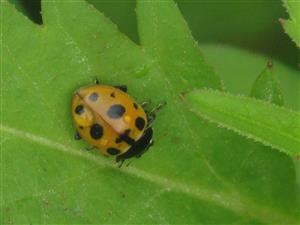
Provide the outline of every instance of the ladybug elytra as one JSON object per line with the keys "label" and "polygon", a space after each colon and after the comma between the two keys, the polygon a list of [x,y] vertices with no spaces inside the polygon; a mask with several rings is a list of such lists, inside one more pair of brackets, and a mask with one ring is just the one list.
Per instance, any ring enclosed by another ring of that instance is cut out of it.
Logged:
{"label": "ladybug elytra", "polygon": [[83,87],[75,91],[72,102],[72,111],[73,119],[76,129],[75,139],[79,139],[83,138],[86,142],[100,150],[102,154],[116,156],[116,160],[121,166],[124,160],[134,157],[140,157],[153,143],[152,137],[153,135],[153,130],[151,126],[155,118],[155,112],[161,108],[165,103],[159,105],[149,112],[144,110],[145,104],[139,105],[132,97],[127,94],[127,88],[125,85],[117,86],[108,86],[100,84],[97,80],[95,85]]}

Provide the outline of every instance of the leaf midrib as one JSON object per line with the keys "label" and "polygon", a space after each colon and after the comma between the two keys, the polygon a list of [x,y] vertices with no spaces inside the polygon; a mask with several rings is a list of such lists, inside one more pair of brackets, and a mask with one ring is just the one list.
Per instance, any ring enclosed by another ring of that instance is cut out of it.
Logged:
{"label": "leaf midrib", "polygon": [[281,221],[287,223],[298,223],[292,218],[290,218],[286,215],[279,212],[275,212],[274,209],[270,209],[254,203],[246,198],[234,193],[229,193],[212,190],[211,188],[197,187],[176,181],[172,181],[165,177],[150,173],[131,166],[126,168],[120,169],[112,164],[110,161],[107,161],[103,158],[95,156],[87,152],[81,151],[78,149],[70,147],[50,139],[6,125],[0,123],[0,131],[24,140],[34,142],[71,155],[77,157],[82,158],[95,164],[117,170],[126,174],[134,176],[171,190],[184,193],[201,201],[207,201],[228,209],[236,213],[258,219],[260,221],[267,223],[273,222],[274,223],[278,223]]}

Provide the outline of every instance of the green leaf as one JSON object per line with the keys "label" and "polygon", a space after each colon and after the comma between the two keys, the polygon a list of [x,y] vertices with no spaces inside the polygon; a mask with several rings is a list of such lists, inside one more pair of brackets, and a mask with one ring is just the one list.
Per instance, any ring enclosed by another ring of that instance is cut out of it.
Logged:
{"label": "green leaf", "polygon": [[286,20],[282,19],[280,19],[280,21],[285,31],[296,44],[298,47],[299,49],[300,47],[300,5],[300,1],[296,0],[282,0],[284,4],[284,5],[287,10],[289,14],[290,18]]}
{"label": "green leaf", "polygon": [[[264,54],[254,53],[250,50],[243,49],[232,46],[215,44],[201,44],[200,46],[206,57],[206,61],[214,66],[216,73],[220,75],[226,88],[230,93],[248,95],[252,88],[253,84],[257,78],[257,75],[261,73],[262,69],[270,58]],[[287,64],[284,62],[277,59],[272,59],[274,66],[272,69],[273,72],[279,80],[281,89],[284,94],[284,102],[286,107],[295,110],[300,110],[300,78],[298,65],[291,64]]]}
{"label": "green leaf", "polygon": [[279,105],[283,105],[283,95],[280,87],[278,82],[275,78],[272,67],[273,67],[273,65],[271,61],[269,61],[266,68],[264,69],[258,77],[253,85],[250,96],[255,98],[260,99]]}
{"label": "green leaf", "polygon": [[[283,105],[283,97],[281,89],[278,82],[277,81],[274,76],[273,69],[273,65],[272,61],[268,60],[267,66],[264,70],[259,76],[255,82],[252,88],[251,96],[253,96],[257,98],[258,99],[264,100],[278,105]],[[300,162],[296,156],[293,160],[295,167],[296,178],[298,186],[299,188],[300,186]]]}
{"label": "green leaf", "polygon": [[248,137],[284,152],[292,156],[300,156],[300,123],[300,113],[262,101],[251,98],[227,94],[223,92],[210,90],[197,90],[184,95],[184,98],[190,105],[192,111],[205,118],[218,124],[223,127],[233,130],[242,135]]}
{"label": "green leaf", "polygon": [[[224,46],[209,44],[203,44],[201,47],[209,63],[215,65],[216,72],[219,72],[230,93],[247,95],[250,89],[254,88],[250,86],[257,78],[256,74],[260,73],[262,67],[270,58],[264,55],[253,54],[253,52],[231,46]],[[300,81],[299,70],[296,66],[295,68],[281,61],[275,59],[273,60],[274,65],[271,70],[273,76],[276,75],[280,81],[280,88],[284,94],[284,101],[286,106],[295,110],[299,110],[299,87]],[[298,184],[298,191],[300,188],[300,161],[297,157],[293,159],[295,167],[295,171]],[[271,89],[265,88],[266,92],[270,92]],[[238,74],[243,74],[243,76],[235,76]],[[267,85],[269,83],[267,78],[266,83]],[[224,55],[228,56],[225,58],[222,56]],[[238,64],[234,63],[239,60]],[[278,85],[274,85],[275,88]],[[270,93],[274,93],[274,91]]]}
{"label": "green leaf", "polygon": [[155,60],[157,67],[163,71],[165,75],[165,79],[169,78],[173,90],[171,94],[175,94],[189,87],[206,87],[221,88],[221,83],[219,79],[214,73],[212,68],[206,64],[189,30],[185,21],[181,17],[176,5],[169,0],[163,3],[152,1],[138,1],[137,7],[138,25],[140,40],[142,45],[147,49],[147,53],[151,55]]}
{"label": "green leaf", "polygon": [[[1,223],[74,224],[152,223],[243,224],[260,224],[265,223],[290,224],[298,222],[298,195],[295,183],[295,175],[291,160],[283,154],[271,151],[266,147],[208,123],[189,112],[178,98],[180,91],[195,87],[206,87],[221,88],[220,81],[211,68],[207,66],[178,9],[172,1],[139,1],[137,9],[141,46],[135,44],[117,30],[116,26],[85,1],[53,1],[42,1],[43,26],[39,26],[31,22],[6,1],[1,1],[2,19],[3,23],[1,35],[1,69],[2,73],[1,88],[1,188],[0,215]],[[117,168],[113,158],[105,158],[96,152],[86,152],[86,143],[73,140],[73,128],[71,119],[70,104],[73,91],[80,86],[90,84],[96,76],[105,84],[127,84],[131,95],[139,101],[151,99],[155,103],[167,100],[167,106],[158,113],[154,126],[154,146],[140,160],[133,160],[129,167]]]}

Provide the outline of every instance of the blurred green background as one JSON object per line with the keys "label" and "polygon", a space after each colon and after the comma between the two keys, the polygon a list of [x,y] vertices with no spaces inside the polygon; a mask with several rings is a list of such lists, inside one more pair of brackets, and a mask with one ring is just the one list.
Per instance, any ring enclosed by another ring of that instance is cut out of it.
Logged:
{"label": "blurred green background", "polygon": [[[235,0],[214,0],[210,1],[206,0],[191,1],[183,0],[177,0],[178,5],[192,32],[195,39],[202,43],[217,43],[228,44],[237,46],[266,54],[273,58],[277,58],[292,65],[297,66],[299,57],[299,53],[294,45],[284,33],[278,22],[278,18],[287,18],[288,16],[280,0],[258,0],[253,1]],[[135,0],[110,0],[87,0],[91,3],[100,11],[118,25],[119,29],[137,43],[139,42],[135,11]],[[36,23],[41,24],[42,20],[40,12],[41,6],[40,0],[9,0],[16,4],[18,9],[24,12]]]}
{"label": "blurred green background", "polygon": [[[253,1],[237,0],[202,0],[194,1],[176,0],[178,5],[191,30],[194,37],[198,42],[203,53],[208,62],[214,67],[218,75],[223,79],[225,86],[230,92],[237,93],[248,94],[255,79],[264,67],[267,60],[271,59],[275,61],[274,66],[278,66],[278,70],[274,72],[279,77],[284,94],[286,106],[296,109],[300,109],[300,95],[299,64],[300,58],[299,51],[296,46],[284,32],[278,20],[280,18],[288,18],[288,15],[280,0],[257,0]],[[107,17],[111,19],[118,27],[122,32],[135,42],[139,43],[138,32],[135,11],[135,0],[87,0],[92,4]],[[42,24],[41,7],[41,2],[38,0],[9,0],[15,4],[17,8],[37,24]]]}

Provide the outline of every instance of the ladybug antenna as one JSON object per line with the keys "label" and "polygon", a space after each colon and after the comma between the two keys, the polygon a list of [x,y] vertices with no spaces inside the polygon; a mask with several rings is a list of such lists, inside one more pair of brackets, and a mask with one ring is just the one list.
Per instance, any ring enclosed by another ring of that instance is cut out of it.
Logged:
{"label": "ladybug antenna", "polygon": [[164,101],[160,103],[150,111],[150,114],[154,114],[166,105],[167,103],[168,102]]}

